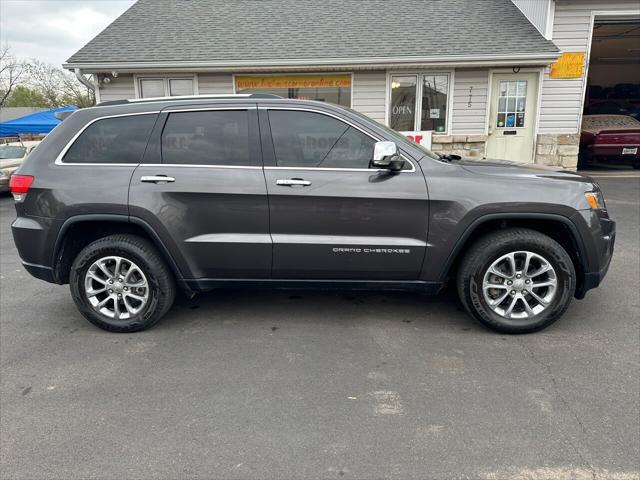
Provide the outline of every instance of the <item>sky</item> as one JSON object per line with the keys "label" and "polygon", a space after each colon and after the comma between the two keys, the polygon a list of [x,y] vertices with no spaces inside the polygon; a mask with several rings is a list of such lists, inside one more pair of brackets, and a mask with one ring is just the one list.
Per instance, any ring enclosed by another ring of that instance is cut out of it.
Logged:
{"label": "sky", "polygon": [[0,43],[4,46],[8,43],[14,56],[24,59],[33,58],[59,66],[135,2],[135,0],[0,0]]}

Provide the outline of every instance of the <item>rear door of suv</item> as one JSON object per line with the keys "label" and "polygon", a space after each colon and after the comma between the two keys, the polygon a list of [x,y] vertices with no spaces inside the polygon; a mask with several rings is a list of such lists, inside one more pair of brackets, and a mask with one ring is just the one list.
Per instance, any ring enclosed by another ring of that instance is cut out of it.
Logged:
{"label": "rear door of suv", "polygon": [[154,130],[142,164],[135,171],[131,182],[129,203],[131,216],[142,220],[151,226],[171,252],[185,277],[201,279],[244,278],[265,278],[270,276],[272,252],[269,225],[268,203],[259,142],[257,111],[255,103],[201,106],[173,106],[163,110]]}
{"label": "rear door of suv", "polygon": [[270,225],[273,242],[273,277],[295,279],[392,280],[414,280],[418,278],[425,253],[428,221],[428,199],[426,183],[419,166],[407,158],[404,171],[395,173],[370,168],[375,141],[383,139],[344,115],[318,108],[278,106],[264,104],[259,110],[263,154],[270,207]]}

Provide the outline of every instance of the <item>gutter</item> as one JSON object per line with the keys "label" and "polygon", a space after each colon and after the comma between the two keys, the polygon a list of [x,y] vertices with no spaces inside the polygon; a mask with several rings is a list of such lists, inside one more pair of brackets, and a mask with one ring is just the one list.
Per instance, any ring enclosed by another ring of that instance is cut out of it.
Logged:
{"label": "gutter", "polygon": [[92,82],[85,78],[82,72],[81,68],[75,67],[73,70],[77,79],[90,90],[95,92],[95,86]]}
{"label": "gutter", "polygon": [[92,72],[105,71],[178,71],[183,70],[214,71],[242,71],[326,69],[336,67],[362,69],[407,67],[446,66],[456,65],[471,66],[522,65],[549,65],[559,57],[562,52],[558,51],[554,53],[534,54],[499,55],[477,55],[473,56],[463,55],[420,57],[376,57],[354,58],[302,59],[261,60],[239,61],[235,60],[225,61],[170,62],[114,62],[68,63],[63,64],[64,68],[76,71],[80,69]]}

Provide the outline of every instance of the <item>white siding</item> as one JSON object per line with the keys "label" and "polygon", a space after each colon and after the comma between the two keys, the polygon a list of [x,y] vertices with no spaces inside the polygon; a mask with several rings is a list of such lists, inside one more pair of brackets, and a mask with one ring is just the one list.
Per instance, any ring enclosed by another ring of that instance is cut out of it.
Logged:
{"label": "white siding", "polygon": [[488,86],[489,73],[488,69],[456,69],[454,76],[452,118],[452,125],[451,134],[484,134],[486,121]]}
{"label": "white siding", "polygon": [[546,35],[547,21],[551,11],[552,4],[551,0],[511,0],[522,12],[533,25],[544,35]]}
{"label": "white siding", "polygon": [[115,78],[110,78],[110,83],[101,83],[99,90],[99,98],[101,102],[116,100],[130,99],[135,98],[135,90],[134,86],[133,75],[121,74]]}
{"label": "white siding", "polygon": [[[593,11],[638,10],[638,0],[614,0],[607,2],[600,0],[557,0],[555,9],[553,33],[553,41],[562,52],[583,52],[588,54],[591,29],[591,15]],[[543,82],[540,114],[539,133],[549,134],[562,133],[578,133],[581,114],[586,75],[579,79],[549,79],[549,68],[546,68]]]}
{"label": "white siding", "polygon": [[386,93],[386,71],[376,71],[374,72],[354,72],[353,77],[352,108],[368,116],[381,123],[386,123],[385,113]]}
{"label": "white siding", "polygon": [[230,74],[216,74],[200,73],[198,76],[198,93],[201,95],[226,94],[233,94],[233,76]]}

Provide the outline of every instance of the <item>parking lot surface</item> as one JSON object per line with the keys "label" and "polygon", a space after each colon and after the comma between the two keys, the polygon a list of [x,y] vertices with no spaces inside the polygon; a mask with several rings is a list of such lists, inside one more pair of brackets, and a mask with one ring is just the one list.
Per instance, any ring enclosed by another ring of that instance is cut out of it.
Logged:
{"label": "parking lot surface", "polygon": [[618,222],[617,248],[605,284],[573,303],[564,317],[544,332],[523,336],[507,336],[489,332],[463,313],[452,291],[433,298],[407,293],[222,290],[179,303],[152,331],[126,335],[110,334],[93,327],[78,314],[66,286],[54,286],[31,278],[21,266],[9,229],[15,213],[10,197],[0,197],[0,477],[8,479],[226,478],[231,479],[306,478],[638,479],[640,468],[640,178],[633,174],[599,178],[611,214]]}

